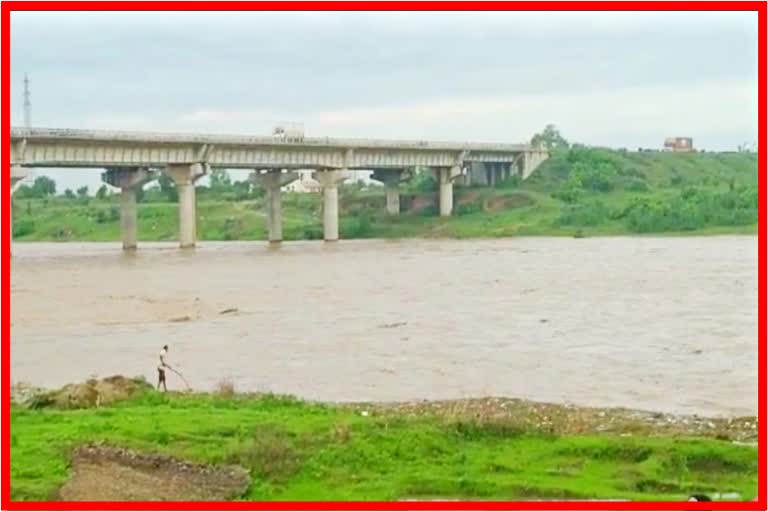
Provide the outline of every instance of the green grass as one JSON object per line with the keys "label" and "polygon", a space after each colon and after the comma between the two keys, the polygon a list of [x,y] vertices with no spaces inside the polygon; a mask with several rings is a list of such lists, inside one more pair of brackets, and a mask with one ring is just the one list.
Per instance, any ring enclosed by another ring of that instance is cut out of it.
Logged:
{"label": "green grass", "polygon": [[410,498],[515,499],[540,498],[622,498],[636,500],[684,500],[690,492],[739,492],[747,500],[755,496],[757,481],[757,449],[709,439],[591,436],[556,436],[519,427],[515,423],[471,421],[446,418],[370,414],[366,417],[350,409],[314,404],[276,396],[223,398],[212,395],[171,396],[150,392],[141,397],[108,407],[82,410],[26,409],[13,405],[11,411],[11,499],[16,500],[47,500],[69,476],[68,453],[84,442],[105,441],[127,447],[182,457],[202,463],[237,463],[249,469],[254,480],[243,500],[390,500]]}
{"label": "green grass", "polygon": [[[454,216],[442,219],[436,215],[436,192],[410,190],[404,185],[401,199],[402,213],[396,217],[384,213],[384,189],[360,190],[354,187],[341,188],[340,231],[342,238],[489,238],[527,235],[578,236],[642,234],[753,234],[757,232],[757,156],[737,153],[704,153],[678,154],[651,152],[636,153],[578,148],[554,154],[526,182],[505,182],[495,188],[455,187]],[[56,198],[38,199],[14,198],[14,232],[16,241],[116,241],[120,239],[118,197],[113,196],[101,200]],[[266,215],[262,197],[237,201],[203,188],[198,198],[198,237],[203,240],[262,240],[266,238]],[[316,194],[285,194],[283,202],[284,240],[322,239],[321,198]],[[168,241],[177,239],[177,204],[166,202],[146,202],[139,204],[139,239],[147,241]],[[569,202],[562,197],[577,175],[589,181],[577,186],[578,198]],[[411,207],[416,203],[427,205],[419,210]],[[160,201],[162,196],[147,194]]]}

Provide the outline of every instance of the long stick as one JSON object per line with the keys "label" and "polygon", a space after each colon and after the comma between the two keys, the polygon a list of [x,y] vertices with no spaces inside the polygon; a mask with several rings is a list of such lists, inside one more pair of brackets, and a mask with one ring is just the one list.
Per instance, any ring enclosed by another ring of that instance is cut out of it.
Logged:
{"label": "long stick", "polygon": [[180,372],[176,370],[172,367],[168,366],[168,368],[172,371],[178,376],[179,376],[184,383],[186,385],[187,389],[191,391],[192,388],[191,387],[188,383],[184,377]]}

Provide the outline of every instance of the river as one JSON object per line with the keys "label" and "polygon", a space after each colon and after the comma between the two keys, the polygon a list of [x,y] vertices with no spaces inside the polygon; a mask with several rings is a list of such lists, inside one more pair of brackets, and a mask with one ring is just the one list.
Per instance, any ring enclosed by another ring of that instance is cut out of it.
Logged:
{"label": "river", "polygon": [[[195,389],[210,389],[223,379],[231,379],[238,390],[269,391],[328,401],[384,401],[462,398],[494,395],[583,405],[618,406],[703,415],[753,415],[757,409],[757,238],[753,236],[705,237],[518,238],[499,240],[441,240],[309,242],[286,243],[277,250],[262,243],[204,242],[194,251],[179,251],[173,244],[144,243],[136,254],[123,254],[115,243],[15,243],[11,275],[11,381],[54,387],[98,375],[144,375],[153,382],[159,349],[169,343],[169,363],[176,364]],[[168,384],[179,390],[184,386],[171,373]]]}

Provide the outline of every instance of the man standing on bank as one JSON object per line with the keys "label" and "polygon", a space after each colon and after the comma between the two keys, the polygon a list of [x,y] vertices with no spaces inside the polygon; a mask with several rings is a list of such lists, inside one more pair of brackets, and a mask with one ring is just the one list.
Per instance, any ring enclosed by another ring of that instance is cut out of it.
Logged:
{"label": "man standing on bank", "polygon": [[166,368],[170,369],[170,366],[166,364],[165,360],[168,350],[168,345],[164,345],[162,349],[159,354],[159,363],[157,367],[158,373],[158,379],[157,390],[160,390],[160,385],[162,384],[164,392],[167,392],[165,370]]}

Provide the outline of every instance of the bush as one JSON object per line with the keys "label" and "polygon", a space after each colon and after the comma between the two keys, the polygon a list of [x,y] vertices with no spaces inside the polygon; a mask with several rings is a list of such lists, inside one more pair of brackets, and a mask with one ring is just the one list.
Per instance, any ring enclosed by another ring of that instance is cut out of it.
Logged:
{"label": "bush", "polygon": [[217,383],[214,389],[214,394],[220,397],[225,398],[230,398],[234,396],[235,392],[235,388],[234,381],[230,378],[224,378]]}
{"label": "bush", "polygon": [[259,425],[251,438],[246,441],[227,457],[227,462],[241,465],[251,470],[254,476],[269,481],[278,483],[283,482],[298,472],[302,468],[304,458],[294,445],[295,441],[292,434],[282,430],[278,427],[269,425]]}
{"label": "bush", "polygon": [[302,231],[302,238],[306,240],[319,240],[323,239],[324,233],[323,226],[316,223],[305,225]]}
{"label": "bush", "polygon": [[455,208],[455,215],[468,215],[484,211],[481,205],[474,202],[469,202],[471,203],[467,203],[459,205]]}
{"label": "bush", "polygon": [[372,225],[371,218],[367,215],[357,215],[356,217],[348,218],[342,220],[341,233],[346,238],[366,238],[371,236],[372,232]]}
{"label": "bush", "polygon": [[580,179],[574,176],[568,179],[556,192],[552,194],[552,197],[563,201],[567,203],[575,203],[583,196],[584,192]]}
{"label": "bush", "polygon": [[410,182],[410,188],[418,192],[431,192],[437,190],[437,181],[431,171],[427,170],[421,170],[415,174],[414,178]]}
{"label": "bush", "polygon": [[680,192],[678,196],[667,199],[635,198],[625,210],[624,215],[629,229],[636,232],[653,232],[694,230],[708,226],[737,226],[757,223],[757,189],[752,187],[725,191],[711,191],[690,187]]}
{"label": "bush", "polygon": [[625,190],[633,192],[647,192],[651,189],[648,184],[644,179],[636,177],[632,177],[626,181],[624,186]]}
{"label": "bush", "polygon": [[499,184],[498,183],[497,188],[518,188],[522,182],[522,178],[516,174],[512,174],[510,177],[504,180]]}
{"label": "bush", "polygon": [[32,219],[24,218],[26,219],[13,220],[13,237],[22,237],[30,234],[34,232],[35,227],[35,223]]}
{"label": "bush", "polygon": [[610,213],[607,207],[600,201],[595,200],[582,204],[575,204],[562,207],[557,223],[562,226],[595,226],[605,222],[610,217]]}

